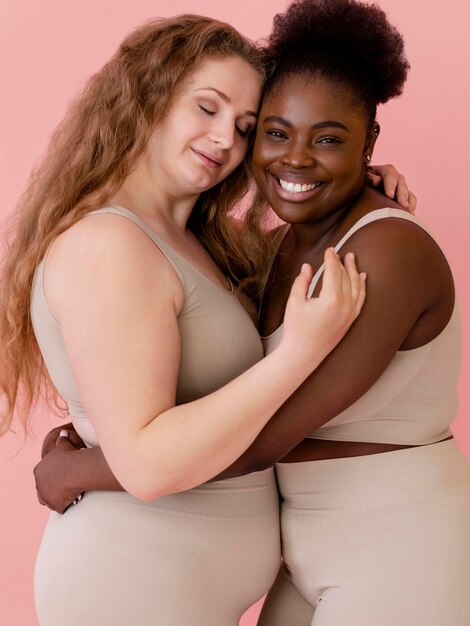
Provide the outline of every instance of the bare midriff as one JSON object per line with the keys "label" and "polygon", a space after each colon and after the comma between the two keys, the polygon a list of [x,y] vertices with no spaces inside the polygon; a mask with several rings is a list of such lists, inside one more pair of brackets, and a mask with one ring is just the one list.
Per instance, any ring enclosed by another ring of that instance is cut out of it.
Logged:
{"label": "bare midriff", "polygon": [[382,443],[359,442],[324,440],[320,439],[308,438],[299,443],[296,447],[278,462],[285,463],[291,463],[342,458],[376,454],[394,451],[407,448],[420,447],[413,445],[401,445]]}

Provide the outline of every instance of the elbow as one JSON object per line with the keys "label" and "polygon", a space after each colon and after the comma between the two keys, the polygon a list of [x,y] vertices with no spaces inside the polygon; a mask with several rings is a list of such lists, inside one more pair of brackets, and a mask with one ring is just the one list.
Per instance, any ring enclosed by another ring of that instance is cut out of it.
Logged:
{"label": "elbow", "polygon": [[164,495],[162,492],[155,490],[151,490],[143,488],[139,486],[134,487],[130,487],[125,490],[134,497],[139,500],[148,502],[156,499]]}
{"label": "elbow", "polygon": [[180,485],[177,481],[168,479],[149,480],[142,476],[137,476],[133,477],[127,477],[127,480],[120,481],[126,491],[134,497],[142,501],[152,501],[164,496],[184,490],[186,488]]}
{"label": "elbow", "polygon": [[128,446],[128,454],[124,457],[111,457],[108,461],[111,470],[118,481],[125,491],[139,500],[149,502],[170,494],[185,490],[194,485],[188,485],[188,476],[184,474],[184,467],[175,465],[172,458],[168,463],[163,458],[161,463],[145,462],[145,457],[138,449],[136,453]]}
{"label": "elbow", "polygon": [[156,499],[164,495],[159,488],[154,486],[152,487],[132,481],[120,481],[126,491],[132,496],[142,501],[151,501]]}
{"label": "elbow", "polygon": [[129,494],[138,499],[142,501],[147,501],[147,502],[155,500],[159,498],[182,490],[175,487],[156,486],[154,485],[150,486],[142,485],[131,485],[125,489]]}

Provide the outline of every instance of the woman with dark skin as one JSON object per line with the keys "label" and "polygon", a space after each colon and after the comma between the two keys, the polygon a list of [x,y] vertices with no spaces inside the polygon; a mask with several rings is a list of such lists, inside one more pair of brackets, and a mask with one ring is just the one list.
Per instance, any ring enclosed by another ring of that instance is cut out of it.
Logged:
{"label": "woman with dark skin", "polygon": [[[265,90],[253,156],[254,175],[261,192],[278,217],[288,223],[271,271],[261,306],[259,330],[265,337],[265,355],[279,342],[288,291],[299,265],[307,261],[321,269],[321,256],[328,245],[355,254],[368,276],[368,297],[362,314],[337,348],[278,412],[234,469],[257,459],[259,469],[275,462],[282,504],[281,529],[285,565],[269,595],[260,622],[263,626],[391,626],[412,624],[465,626],[470,623],[468,591],[470,584],[470,471],[467,463],[456,447],[448,427],[455,415],[460,351],[459,323],[452,276],[445,257],[424,226],[397,205],[364,185],[365,171],[381,128],[375,120],[377,105],[400,93],[408,69],[401,38],[378,7],[347,0],[304,0],[294,4],[276,20],[269,44],[279,63]],[[310,287],[317,294],[321,270]]]}

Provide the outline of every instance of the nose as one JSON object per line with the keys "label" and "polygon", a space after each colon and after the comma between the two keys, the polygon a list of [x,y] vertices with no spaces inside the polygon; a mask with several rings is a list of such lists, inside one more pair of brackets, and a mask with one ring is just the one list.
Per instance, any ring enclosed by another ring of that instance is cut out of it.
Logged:
{"label": "nose", "polygon": [[234,146],[236,129],[234,120],[224,119],[214,120],[214,123],[210,130],[209,136],[210,140],[217,144],[221,149],[228,150]]}
{"label": "nose", "polygon": [[299,169],[312,166],[314,163],[314,159],[310,145],[306,142],[299,140],[293,140],[286,144],[285,147],[286,148],[281,160],[283,164],[294,169]]}

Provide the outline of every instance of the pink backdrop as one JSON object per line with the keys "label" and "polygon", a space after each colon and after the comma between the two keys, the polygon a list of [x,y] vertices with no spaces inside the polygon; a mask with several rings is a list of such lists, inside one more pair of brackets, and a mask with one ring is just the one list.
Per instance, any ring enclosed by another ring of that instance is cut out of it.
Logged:
{"label": "pink backdrop", "polygon": [[[15,0],[0,0],[0,62],[2,85],[0,104],[0,161],[2,178],[0,220],[10,212],[25,183],[28,173],[45,148],[48,136],[64,113],[67,104],[83,83],[114,51],[124,34],[149,17],[195,12],[229,21],[250,37],[257,38],[268,33],[273,14],[289,5],[287,0],[239,0],[230,3],[217,0],[132,0],[82,0],[78,2]],[[404,96],[378,113],[382,131],[374,160],[379,163],[392,162],[405,174],[419,197],[419,216],[427,222],[438,236],[452,266],[460,295],[467,332],[470,327],[470,299],[466,286],[470,269],[467,246],[470,204],[466,177],[468,168],[466,140],[470,138],[470,100],[468,28],[469,11],[464,0],[413,2],[406,0],[378,0],[404,34],[412,69]],[[7,435],[0,444],[0,622],[10,626],[37,626],[32,599],[32,574],[35,555],[47,516],[47,511],[37,504],[31,471],[39,455],[40,439],[52,419],[36,419],[35,436],[24,444],[20,435]],[[470,393],[465,384],[470,370],[469,342],[467,334],[461,388],[461,407],[453,429],[461,447],[470,460],[470,421],[465,419],[469,411]],[[258,608],[254,607],[243,617],[242,626],[254,626]]]}

